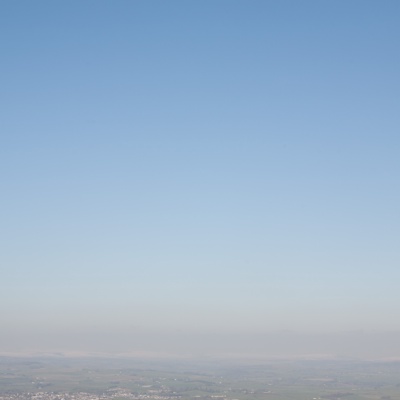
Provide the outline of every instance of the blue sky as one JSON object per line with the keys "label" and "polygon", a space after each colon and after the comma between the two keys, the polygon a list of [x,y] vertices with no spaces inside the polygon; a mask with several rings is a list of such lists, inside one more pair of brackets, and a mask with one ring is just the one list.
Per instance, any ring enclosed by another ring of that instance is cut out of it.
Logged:
{"label": "blue sky", "polygon": [[[0,95],[1,281],[0,309],[9,337],[20,337],[0,351],[30,350],[29,334],[40,332],[44,343],[36,342],[37,348],[46,349],[45,339],[67,328],[72,332],[95,332],[114,327],[98,351],[106,348],[121,332],[162,334],[167,332],[259,334],[284,330],[304,332],[381,331],[400,330],[398,319],[399,213],[399,72],[400,6],[397,1],[303,1],[169,1],[88,1],[50,2],[7,1],[0,4],[2,90]],[[73,350],[75,341],[67,338],[54,347]]]}

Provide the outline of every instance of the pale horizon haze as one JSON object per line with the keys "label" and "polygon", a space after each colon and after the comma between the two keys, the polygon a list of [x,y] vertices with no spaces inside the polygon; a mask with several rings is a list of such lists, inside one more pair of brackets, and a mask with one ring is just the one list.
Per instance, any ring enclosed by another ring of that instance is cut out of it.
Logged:
{"label": "pale horizon haze", "polygon": [[220,0],[190,1],[6,1],[0,3],[1,86],[0,95],[0,322],[0,355],[50,352],[121,355],[128,354],[259,357],[314,356],[376,358],[400,358],[400,212],[400,78],[400,3],[396,1],[235,1]]}

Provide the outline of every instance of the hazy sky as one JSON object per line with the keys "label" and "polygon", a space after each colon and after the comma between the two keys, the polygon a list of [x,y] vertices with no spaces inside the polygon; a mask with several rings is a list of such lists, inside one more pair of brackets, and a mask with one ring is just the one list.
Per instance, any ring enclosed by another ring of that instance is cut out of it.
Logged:
{"label": "hazy sky", "polygon": [[[400,1],[252,1],[216,0],[186,1],[5,1],[0,3],[1,86],[0,93],[1,248],[0,255],[0,352],[38,350],[138,351],[173,352],[179,348],[183,353],[247,352],[275,354],[307,352],[330,352],[347,354],[338,337],[354,338],[362,331],[370,338],[389,336],[394,344],[400,333],[400,255],[399,248],[400,210],[400,90]],[[310,342],[335,334],[336,345],[304,346],[302,340]],[[270,338],[291,346],[272,347]],[[400,356],[400,346],[383,354]],[[258,339],[242,348],[238,345],[253,337]]]}

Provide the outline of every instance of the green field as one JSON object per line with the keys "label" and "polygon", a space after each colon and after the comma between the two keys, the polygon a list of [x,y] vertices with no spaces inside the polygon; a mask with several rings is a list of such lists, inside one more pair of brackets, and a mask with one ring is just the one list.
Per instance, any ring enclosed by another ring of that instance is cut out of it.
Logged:
{"label": "green field", "polygon": [[97,398],[132,399],[233,400],[332,400],[340,399],[357,400],[400,399],[400,363],[396,362],[316,361],[277,361],[254,365],[250,363],[238,363],[218,361],[152,361],[128,359],[66,358],[22,358],[0,357],[0,399],[41,399],[48,400],[61,398],[80,400],[91,395]]}

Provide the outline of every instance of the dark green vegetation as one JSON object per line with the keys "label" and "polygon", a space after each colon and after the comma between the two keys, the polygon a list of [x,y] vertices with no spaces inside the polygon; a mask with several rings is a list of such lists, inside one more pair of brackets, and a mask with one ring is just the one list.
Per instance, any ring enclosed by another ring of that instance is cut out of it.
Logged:
{"label": "dark green vegetation", "polygon": [[311,361],[274,361],[256,365],[248,363],[169,361],[151,361],[119,359],[111,359],[35,358],[19,358],[1,357],[0,362],[0,399],[6,400],[19,399],[65,399],[85,400],[92,399],[123,399],[242,400],[329,400],[342,399],[347,400],[400,399],[400,362]]}

